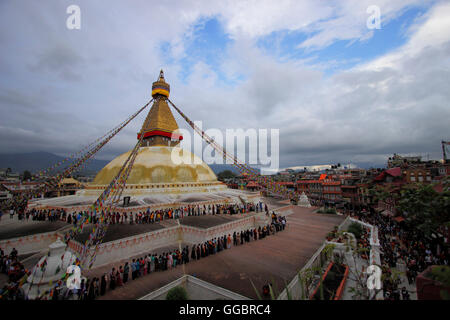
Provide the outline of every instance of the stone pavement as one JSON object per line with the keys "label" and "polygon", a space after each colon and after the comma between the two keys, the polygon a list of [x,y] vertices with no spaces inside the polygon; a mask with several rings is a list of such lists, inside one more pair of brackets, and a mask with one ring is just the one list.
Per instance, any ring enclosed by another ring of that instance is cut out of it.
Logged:
{"label": "stone pavement", "polygon": [[190,226],[196,227],[204,229],[231,222],[240,219],[257,214],[253,211],[248,213],[242,214],[237,214],[231,215],[227,214],[211,215],[189,216],[180,219],[180,224]]}
{"label": "stone pavement", "polygon": [[[109,224],[107,230],[103,240],[104,243],[133,236],[139,234],[141,234],[157,230],[163,229],[164,225],[159,222],[154,223],[144,224],[131,224],[127,223],[121,224]],[[93,224],[89,224],[83,228],[83,232],[82,232],[75,237],[75,240],[83,244],[88,238],[91,233],[94,226]]]}
{"label": "stone pavement", "polygon": [[[306,208],[294,207],[294,212],[286,218],[288,223],[286,230],[277,233],[264,239],[237,246],[214,255],[179,266],[171,270],[150,274],[129,282],[124,286],[108,292],[101,299],[137,299],[177,279],[184,274],[190,274],[203,280],[253,299],[258,298],[251,284],[250,278],[259,291],[268,282],[272,282],[278,294],[283,290],[285,283],[289,282],[322,244],[327,233],[343,221],[343,217],[334,215],[325,215],[313,213],[316,208]],[[90,277],[112,271],[112,267],[119,267],[124,261],[91,270],[86,275]]]}
{"label": "stone pavement", "polygon": [[67,226],[68,225],[66,222],[60,221],[51,222],[47,221],[33,221],[30,219],[29,221],[23,220],[18,220],[16,216],[12,219],[10,219],[9,215],[5,216],[4,214],[0,223],[0,240],[10,239],[13,238],[36,234],[50,232],[58,230]]}

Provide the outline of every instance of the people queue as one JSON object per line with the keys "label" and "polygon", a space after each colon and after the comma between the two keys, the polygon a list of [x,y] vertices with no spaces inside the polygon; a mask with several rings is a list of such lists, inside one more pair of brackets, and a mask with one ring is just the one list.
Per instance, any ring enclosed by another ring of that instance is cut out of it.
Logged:
{"label": "people queue", "polygon": [[[100,278],[96,277],[92,279],[82,280],[80,288],[77,295],[80,300],[93,300],[101,296],[105,295],[107,291],[115,290],[118,287],[126,285],[129,281],[133,281],[155,272],[170,270],[194,260],[200,260],[228,249],[251,242],[262,239],[286,229],[286,218],[272,213],[272,222],[262,227],[244,230],[230,234],[216,237],[202,243],[192,245],[191,248],[185,246],[181,251],[178,249],[161,253],[161,254],[152,253],[133,259],[118,267],[113,267],[110,273],[104,273]],[[57,292],[52,292],[51,295],[54,300],[62,299],[61,294]]]}
{"label": "people queue", "polygon": [[[218,204],[183,206],[176,208],[171,208],[155,210],[148,209],[144,211],[134,212],[108,212],[106,215],[106,220],[108,224],[144,224],[153,223],[169,219],[177,219],[189,216],[214,215],[225,214],[237,214],[242,213],[268,211],[267,205],[260,202],[256,203],[234,204]],[[84,211],[68,213],[65,209],[37,209],[33,208],[25,212],[25,219],[36,221],[64,221],[70,224],[76,224],[84,216],[88,216],[89,222],[94,223],[98,221],[99,217],[92,212]]]}

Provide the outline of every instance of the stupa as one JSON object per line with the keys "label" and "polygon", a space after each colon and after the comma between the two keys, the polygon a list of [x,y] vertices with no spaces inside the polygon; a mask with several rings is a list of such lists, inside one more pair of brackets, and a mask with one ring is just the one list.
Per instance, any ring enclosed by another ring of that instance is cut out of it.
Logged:
{"label": "stupa", "polygon": [[[51,244],[50,243],[48,255],[42,257],[32,270],[31,275],[27,278],[27,282],[22,287],[27,298],[32,300],[37,298],[39,296],[48,296],[50,291],[65,274],[68,267],[74,264],[76,260],[76,256],[70,251],[66,249],[66,245],[59,239]],[[63,281],[61,286],[65,287],[65,283]]]}
{"label": "stupa", "polygon": [[[170,109],[167,101],[170,93],[170,86],[166,81],[162,69],[158,79],[152,84],[152,95],[154,102],[143,124],[143,138],[132,169],[123,192],[122,197],[130,196],[130,205],[136,207],[161,204],[184,204],[206,202],[241,202],[241,199],[247,200],[249,196],[255,201],[255,193],[227,188],[225,184],[219,181],[211,168],[198,157],[187,150],[179,147],[183,138],[178,132],[179,127]],[[69,196],[52,199],[38,201],[38,206],[63,207],[79,206],[92,204],[109,184],[119,171],[132,151],[129,151],[120,155],[106,165],[96,176],[92,183],[88,185],[73,196]],[[136,139],[140,139],[139,132]]]}
{"label": "stupa", "polygon": [[298,206],[303,207],[309,207],[307,208],[311,207],[311,205],[307,196],[305,193],[306,192],[303,192],[300,197],[298,202]]}

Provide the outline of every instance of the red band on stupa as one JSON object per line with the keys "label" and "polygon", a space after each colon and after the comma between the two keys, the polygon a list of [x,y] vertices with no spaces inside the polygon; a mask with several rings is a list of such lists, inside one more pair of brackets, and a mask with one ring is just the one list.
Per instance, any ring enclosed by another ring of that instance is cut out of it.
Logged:
{"label": "red band on stupa", "polygon": [[[157,130],[154,130],[144,133],[144,139],[153,136],[163,136],[167,137],[171,139],[178,140],[180,141],[183,140],[183,136],[175,133],[173,133]],[[137,138],[140,139],[140,135],[138,132]]]}

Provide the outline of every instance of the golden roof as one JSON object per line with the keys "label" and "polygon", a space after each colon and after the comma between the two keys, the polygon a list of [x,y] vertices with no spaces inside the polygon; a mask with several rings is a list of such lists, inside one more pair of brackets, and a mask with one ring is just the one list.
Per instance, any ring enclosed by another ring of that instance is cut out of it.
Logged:
{"label": "golden roof", "polygon": [[[177,123],[170,109],[166,99],[164,95],[160,95],[156,94],[154,102],[145,120],[143,125],[143,129],[144,135],[146,132],[158,130],[171,133],[178,129]],[[153,85],[158,84],[162,84],[168,88],[171,87],[165,81],[163,71],[161,70],[158,81],[154,82]]]}
{"label": "golden roof", "polygon": [[155,130],[158,130],[172,133],[173,132],[178,129],[177,123],[165,99],[160,98],[155,100],[152,107],[149,112],[145,120],[143,125],[143,129],[144,133]]}
{"label": "golden roof", "polygon": [[80,182],[73,178],[66,178],[62,179],[59,183],[59,185],[71,184],[75,184],[77,185],[81,184]]}

